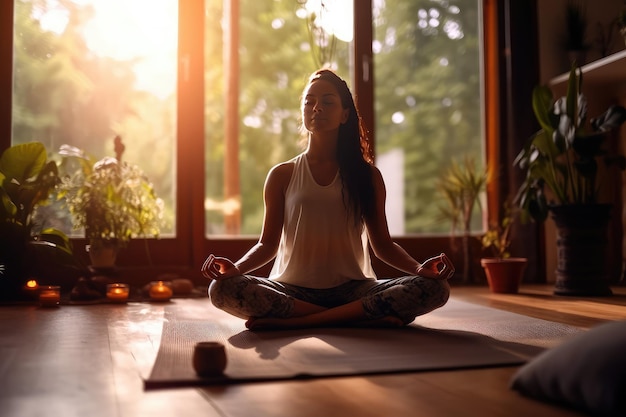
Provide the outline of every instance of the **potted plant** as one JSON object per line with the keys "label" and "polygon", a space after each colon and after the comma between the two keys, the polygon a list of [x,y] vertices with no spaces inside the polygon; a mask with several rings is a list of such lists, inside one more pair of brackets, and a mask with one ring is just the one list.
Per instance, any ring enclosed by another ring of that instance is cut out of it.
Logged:
{"label": "potted plant", "polygon": [[95,162],[84,154],[82,150],[64,144],[59,152],[63,157],[64,168],[69,169],[69,173],[62,177],[58,198],[64,200],[72,216],[73,226],[76,230],[84,229],[85,235],[89,242],[88,249],[93,268],[105,268],[114,266],[117,251],[126,246],[131,239],[142,237],[158,237],[163,220],[163,202],[156,194],[152,184],[141,169],[136,165],[122,161],[124,147],[119,136],[115,138],[116,157],[106,157]]}
{"label": "potted plant", "polygon": [[464,281],[471,284],[474,280],[474,272],[470,261],[473,259],[470,242],[471,236],[471,223],[475,207],[482,212],[482,206],[480,198],[488,178],[487,170],[479,170],[471,157],[465,157],[462,163],[453,159],[450,167],[439,177],[438,187],[444,199],[444,204],[439,204],[441,218],[451,221],[451,237],[454,247],[455,233],[458,229],[462,229],[462,241],[463,263]]}
{"label": "potted plant", "polygon": [[511,242],[511,233],[516,211],[508,202],[504,206],[504,211],[501,221],[491,224],[486,233],[481,236],[482,249],[488,251],[491,256],[481,257],[481,265],[484,269],[487,278],[488,284],[492,292],[499,293],[517,293],[527,264],[527,258],[515,257],[511,257],[509,250]]}
{"label": "potted plant", "polygon": [[586,38],[588,25],[588,21],[585,6],[581,0],[568,0],[565,9],[566,36],[565,43],[565,47],[569,55],[570,63],[576,62],[579,65],[584,65],[586,62],[586,55],[589,48]]}
{"label": "potted plant", "polygon": [[542,222],[551,214],[557,227],[557,253],[558,263],[556,276],[555,293],[566,295],[611,295],[605,263],[608,227],[611,205],[602,201],[601,186],[608,184],[607,174],[610,168],[616,166],[623,170],[626,166],[626,157],[607,151],[605,142],[610,132],[620,126],[626,119],[626,108],[612,104],[603,114],[587,123],[587,101],[581,91],[583,74],[579,67],[573,65],[569,74],[566,96],[554,101],[551,90],[545,86],[535,86],[532,98],[533,110],[541,129],[531,136],[513,163],[527,173],[515,199],[521,209],[520,215],[523,221],[531,220]]}
{"label": "potted plant", "polygon": [[47,204],[49,196],[59,180],[57,163],[48,160],[46,150],[43,144],[38,142],[33,142],[10,146],[0,155],[0,298],[7,300],[19,299],[21,290],[27,281],[34,278],[41,284],[60,284],[64,287],[71,286],[84,270],[79,261],[73,256],[72,247],[66,235],[57,229],[47,228],[35,222],[35,214],[37,207]]}
{"label": "potted plant", "polygon": [[618,15],[616,19],[616,23],[620,33],[625,43],[626,43],[626,1],[624,1],[624,5],[622,9]]}

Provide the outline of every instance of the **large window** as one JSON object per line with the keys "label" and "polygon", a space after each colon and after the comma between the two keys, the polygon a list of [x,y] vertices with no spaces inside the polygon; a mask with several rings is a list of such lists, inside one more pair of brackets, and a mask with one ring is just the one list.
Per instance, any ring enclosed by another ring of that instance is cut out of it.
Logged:
{"label": "large window", "polygon": [[[373,4],[375,96],[374,100],[376,135],[377,162],[386,177],[390,231],[396,235],[450,233],[450,221],[441,221],[440,205],[446,205],[437,186],[437,181],[454,160],[462,164],[467,157],[471,158],[479,171],[483,165],[483,88],[481,66],[481,1],[473,0],[440,1],[436,0],[375,0]],[[474,209],[473,230],[482,230],[481,213]]]}
{"label": "large window", "polygon": [[[69,145],[84,151],[85,156],[97,159],[114,155],[114,137],[120,136],[125,146],[123,160],[140,166],[154,184],[158,195],[165,201],[166,219],[163,236],[173,236],[176,225],[176,171],[175,167],[177,50],[178,4],[177,0],[163,0],[156,2],[148,0],[16,0],[15,5],[12,138],[13,144],[34,141],[43,142],[53,158],[57,158],[61,145]],[[40,221],[75,235],[67,211],[54,205],[54,214],[49,208]]]}
{"label": "large window", "polygon": [[[254,241],[262,226],[262,185],[270,166],[300,153],[299,96],[309,74],[321,66],[331,66],[349,81],[367,125],[374,129],[377,159],[387,184],[392,233],[397,236],[422,236],[447,233],[450,226],[437,220],[435,179],[451,159],[470,154],[482,161],[481,1],[471,0],[444,2],[437,0],[254,0],[13,0],[12,19],[3,14],[1,24],[13,27],[13,66],[0,61],[0,76],[12,78],[11,131],[12,143],[41,140],[53,156],[61,144],[71,144],[98,158],[113,155],[113,138],[120,134],[126,145],[125,159],[143,167],[166,203],[169,227],[158,241],[150,241],[155,264],[197,270],[209,251],[237,258]],[[143,243],[133,243],[119,261],[142,266]],[[354,35],[353,15],[362,27],[371,27]],[[370,50],[373,56],[356,56],[354,50]],[[60,210],[58,221],[69,227],[68,219]],[[3,117],[0,128],[7,130]]]}
{"label": "large window", "polygon": [[[352,0],[257,0],[238,11],[239,19],[222,21],[223,5],[235,2],[219,0],[207,0],[206,49],[206,118],[206,232],[209,237],[228,235],[254,235],[260,233],[263,213],[262,188],[266,173],[275,164],[294,156],[302,150],[299,131],[299,96],[307,75],[322,65],[334,68],[355,87],[352,35]],[[453,159],[463,160],[470,155],[481,167],[483,153],[480,8],[477,0],[450,2],[432,1],[374,0],[372,4],[374,35],[372,40],[375,99],[374,104],[377,163],[386,178],[390,229],[394,235],[449,233],[451,223],[440,220],[441,194],[437,191],[436,180]],[[481,229],[481,214],[475,210],[474,228]]]}
{"label": "large window", "polygon": [[[319,0],[259,0],[248,2],[237,10],[235,1],[206,0],[207,16],[205,36],[205,72],[206,190],[206,231],[208,236],[239,235],[258,235],[261,230],[263,211],[262,189],[266,174],[272,166],[295,156],[302,151],[302,136],[299,130],[300,115],[299,98],[309,75],[320,67],[331,67],[347,80],[351,79],[350,42],[352,38],[352,0],[323,1]],[[224,14],[224,4],[230,12]]]}

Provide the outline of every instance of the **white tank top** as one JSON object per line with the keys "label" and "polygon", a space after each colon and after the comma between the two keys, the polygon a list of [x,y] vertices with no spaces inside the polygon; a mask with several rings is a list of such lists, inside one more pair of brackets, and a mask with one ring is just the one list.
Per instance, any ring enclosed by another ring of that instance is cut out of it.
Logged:
{"label": "white tank top", "polygon": [[332,183],[326,186],[319,185],[313,178],[305,155],[301,154],[292,160],[295,165],[285,196],[284,226],[276,258],[269,279],[300,286],[317,289],[334,287],[351,280],[368,279],[376,279],[369,256],[367,235],[364,228],[355,226],[353,218],[348,216],[342,200],[342,184],[338,173]]}

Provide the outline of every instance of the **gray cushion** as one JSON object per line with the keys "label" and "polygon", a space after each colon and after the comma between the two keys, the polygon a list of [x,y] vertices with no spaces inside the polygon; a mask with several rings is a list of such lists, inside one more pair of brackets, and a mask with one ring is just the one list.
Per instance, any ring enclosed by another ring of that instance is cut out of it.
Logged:
{"label": "gray cushion", "polygon": [[511,387],[525,395],[538,399],[562,404],[600,416],[626,416],[626,320],[601,324],[571,338],[560,345],[545,351],[520,368],[511,379]]}

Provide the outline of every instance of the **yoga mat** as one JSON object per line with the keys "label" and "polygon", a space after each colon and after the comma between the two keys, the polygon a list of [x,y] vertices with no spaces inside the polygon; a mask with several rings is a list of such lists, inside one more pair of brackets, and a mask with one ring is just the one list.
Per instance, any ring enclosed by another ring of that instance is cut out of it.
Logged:
{"label": "yoga mat", "polygon": [[[326,328],[252,332],[245,329],[243,321],[214,308],[208,300],[176,300],[176,304],[166,307],[160,346],[151,374],[144,382],[145,389],[234,383],[286,379],[459,369],[520,365],[544,349],[582,330],[577,328],[468,303],[451,298],[446,306],[418,318],[409,326],[402,328]],[[203,378],[196,375],[192,365],[193,346],[200,341],[219,341],[225,345],[228,363],[223,376]]]}

